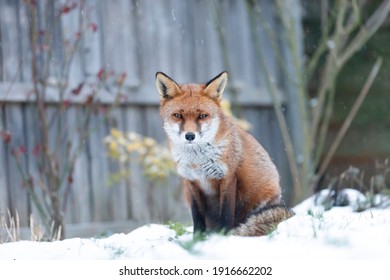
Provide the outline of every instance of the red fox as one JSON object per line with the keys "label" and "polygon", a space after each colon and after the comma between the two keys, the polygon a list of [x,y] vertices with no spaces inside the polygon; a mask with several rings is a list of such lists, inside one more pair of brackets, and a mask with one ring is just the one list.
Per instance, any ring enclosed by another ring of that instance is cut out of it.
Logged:
{"label": "red fox", "polygon": [[178,174],[182,177],[184,184],[184,197],[191,210],[194,227],[194,233],[220,232],[248,236],[264,235],[272,231],[277,224],[293,215],[292,211],[280,205],[281,199],[281,190],[278,171],[264,148],[248,133],[235,124],[231,118],[223,114],[220,103],[224,89],[227,83],[228,73],[223,72],[205,84],[187,84],[179,85],[171,78],[161,72],[156,72],[156,84],[160,97],[160,111],[163,121],[163,126],[168,138],[171,153],[176,164]]}

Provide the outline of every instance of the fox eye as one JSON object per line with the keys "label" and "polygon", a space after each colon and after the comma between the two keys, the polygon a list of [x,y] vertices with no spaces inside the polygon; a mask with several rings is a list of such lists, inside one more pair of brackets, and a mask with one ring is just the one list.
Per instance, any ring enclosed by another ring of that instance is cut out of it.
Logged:
{"label": "fox eye", "polygon": [[182,118],[182,114],[178,113],[173,114],[174,117],[178,119],[181,119]]}
{"label": "fox eye", "polygon": [[209,115],[205,114],[201,114],[197,117],[200,119],[204,119]]}

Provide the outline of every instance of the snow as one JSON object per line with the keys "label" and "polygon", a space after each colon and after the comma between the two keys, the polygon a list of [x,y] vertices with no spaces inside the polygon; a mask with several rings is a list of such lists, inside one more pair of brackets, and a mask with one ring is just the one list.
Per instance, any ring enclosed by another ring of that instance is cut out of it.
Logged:
{"label": "snow", "polygon": [[[316,206],[314,196],[293,208],[296,215],[288,220],[279,224],[278,228],[268,236],[258,237],[246,237],[211,235],[205,241],[192,242],[191,228],[183,235],[177,236],[176,232],[165,225],[149,224],[136,229],[126,234],[115,234],[106,238],[75,238],[52,242],[43,242],[23,241],[0,244],[0,260],[53,260],[108,260],[112,259],[123,260],[130,259],[157,260],[234,259],[257,259],[261,258],[272,259],[325,259],[329,260],[348,259],[385,259],[390,258],[390,209],[381,209],[373,208],[359,213],[354,211],[353,203],[345,207],[334,207],[327,211],[321,206]],[[352,190],[348,190],[347,194],[350,201],[360,201],[363,195]]]}

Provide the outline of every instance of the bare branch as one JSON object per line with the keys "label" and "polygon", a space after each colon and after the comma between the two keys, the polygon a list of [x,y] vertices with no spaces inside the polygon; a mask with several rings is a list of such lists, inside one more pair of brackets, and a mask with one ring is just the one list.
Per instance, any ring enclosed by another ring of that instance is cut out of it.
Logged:
{"label": "bare branch", "polygon": [[351,58],[353,54],[357,52],[379,28],[383,23],[386,19],[390,11],[390,0],[384,0],[381,4],[366,22],[364,26],[360,29],[358,33],[352,40],[345,49],[343,53],[340,54],[340,58],[338,61],[338,65],[343,65]]}

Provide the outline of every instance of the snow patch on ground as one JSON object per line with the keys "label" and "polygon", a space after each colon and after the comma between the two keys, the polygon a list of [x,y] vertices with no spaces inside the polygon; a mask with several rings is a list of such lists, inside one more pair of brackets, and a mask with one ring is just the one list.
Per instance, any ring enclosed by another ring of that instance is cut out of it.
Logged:
{"label": "snow patch on ground", "polygon": [[93,238],[87,239],[74,238],[53,242],[42,242],[22,241],[10,243],[0,244],[0,259],[6,260],[19,259],[49,259],[70,260],[87,259],[91,260],[108,259],[151,259],[155,260],[164,259],[188,260],[195,259],[256,259],[260,258],[273,259],[327,259],[331,260],[340,259],[383,259],[390,258],[390,209],[369,209],[361,213],[354,212],[354,201],[360,201],[365,197],[360,193],[353,190],[347,190],[346,194],[351,204],[345,207],[334,207],[326,212],[323,206],[318,206],[318,201],[322,196],[327,195],[326,191],[318,196],[314,196],[304,201],[294,208],[296,215],[288,220],[279,224],[278,228],[268,236],[258,237],[246,237],[211,235],[204,241],[191,244],[192,234],[189,229],[186,234],[176,237],[176,232],[165,225],[151,224],[140,227],[127,234],[115,234],[109,237],[100,239]]}

